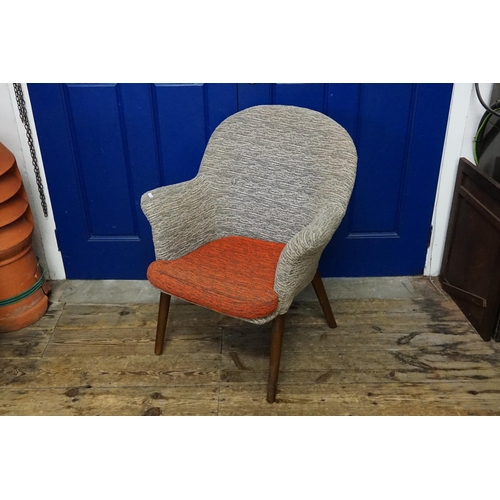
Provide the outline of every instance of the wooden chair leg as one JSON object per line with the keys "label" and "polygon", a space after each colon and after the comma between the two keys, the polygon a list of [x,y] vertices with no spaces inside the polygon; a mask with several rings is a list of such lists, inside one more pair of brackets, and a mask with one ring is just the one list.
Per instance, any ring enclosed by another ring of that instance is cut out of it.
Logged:
{"label": "wooden chair leg", "polygon": [[280,315],[275,318],[273,323],[272,332],[270,356],[269,373],[267,393],[267,403],[275,403],[278,378],[282,344],[285,319],[285,315]]}
{"label": "wooden chair leg", "polygon": [[335,318],[325,289],[319,271],[317,271],[312,281],[313,287],[319,301],[322,309],[327,321],[328,326],[331,328],[336,328],[337,326]]}
{"label": "wooden chair leg", "polygon": [[162,354],[163,350],[164,341],[168,316],[171,295],[161,292],[159,304],[157,327],[155,347],[155,354],[160,355]]}

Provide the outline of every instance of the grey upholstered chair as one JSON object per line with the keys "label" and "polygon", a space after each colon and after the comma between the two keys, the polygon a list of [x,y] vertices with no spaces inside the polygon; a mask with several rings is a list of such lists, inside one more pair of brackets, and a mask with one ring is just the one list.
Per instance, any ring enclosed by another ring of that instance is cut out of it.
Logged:
{"label": "grey upholstered chair", "polygon": [[157,355],[162,353],[170,299],[173,295],[224,314],[257,324],[273,321],[267,402],[275,402],[285,316],[295,296],[312,282],[329,326],[334,328],[336,324],[321,278],[317,271],[320,256],[344,216],[355,181],[357,158],[355,146],[349,135],[339,124],[319,112],[292,106],[264,105],[250,108],[232,115],[219,125],[210,138],[197,176],[189,181],[152,190],[142,195],[141,206],[152,227],[156,259],[148,268],[148,280],[161,291],[155,351]]}

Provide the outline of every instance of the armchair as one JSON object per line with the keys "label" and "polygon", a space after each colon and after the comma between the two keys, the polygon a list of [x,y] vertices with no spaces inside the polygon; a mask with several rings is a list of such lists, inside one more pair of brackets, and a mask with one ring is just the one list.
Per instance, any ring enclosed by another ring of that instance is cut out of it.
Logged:
{"label": "armchair", "polygon": [[330,327],[337,325],[317,267],[322,253],[344,216],[355,181],[357,158],[356,149],[348,133],[332,119],[316,111],[292,106],[264,105],[246,109],[231,116],[221,123],[209,140],[197,176],[189,181],[152,190],[142,195],[141,206],[152,227],[156,259],[148,268],[148,280],[161,291],[155,349],[156,354],[162,353],[171,295],[251,323],[261,324],[273,321],[267,402],[275,402],[285,316],[295,296],[311,282]]}

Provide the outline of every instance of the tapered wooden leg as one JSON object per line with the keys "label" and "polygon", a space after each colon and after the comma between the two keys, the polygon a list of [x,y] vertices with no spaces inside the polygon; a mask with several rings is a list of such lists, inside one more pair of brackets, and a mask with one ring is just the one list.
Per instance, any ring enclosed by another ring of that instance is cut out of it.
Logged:
{"label": "tapered wooden leg", "polygon": [[159,355],[163,353],[163,349],[165,334],[167,321],[171,296],[168,294],[161,292],[159,304],[157,327],[155,347],[155,354]]}
{"label": "tapered wooden leg", "polygon": [[279,315],[274,320],[272,330],[270,357],[269,373],[267,393],[267,403],[275,403],[278,378],[282,344],[285,319],[285,315]]}
{"label": "tapered wooden leg", "polygon": [[328,326],[331,328],[336,328],[337,326],[333,312],[320,275],[318,270],[312,281],[313,287],[319,301],[322,309],[327,321]]}

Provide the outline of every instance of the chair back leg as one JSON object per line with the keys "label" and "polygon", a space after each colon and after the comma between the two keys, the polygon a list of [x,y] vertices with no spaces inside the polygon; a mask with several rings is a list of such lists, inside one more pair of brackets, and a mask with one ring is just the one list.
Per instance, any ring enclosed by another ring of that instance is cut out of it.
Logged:
{"label": "chair back leg", "polygon": [[155,354],[159,355],[163,353],[163,348],[167,322],[171,295],[161,292],[159,306],[157,326],[155,346]]}
{"label": "chair back leg", "polygon": [[267,402],[271,404],[275,402],[279,372],[280,361],[284,327],[285,319],[285,315],[279,315],[274,320],[272,330],[270,357],[269,373],[267,393]]}
{"label": "chair back leg", "polygon": [[324,314],[327,321],[328,326],[331,328],[336,328],[337,324],[323,283],[320,275],[318,270],[312,281],[313,287],[319,301]]}

